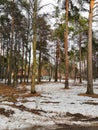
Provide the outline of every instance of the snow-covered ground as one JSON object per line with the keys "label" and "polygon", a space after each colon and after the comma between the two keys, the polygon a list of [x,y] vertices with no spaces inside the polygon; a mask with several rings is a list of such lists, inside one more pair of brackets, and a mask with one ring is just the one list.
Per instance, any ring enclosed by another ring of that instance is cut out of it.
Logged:
{"label": "snow-covered ground", "polygon": [[[4,108],[6,111],[11,110],[15,112],[8,117],[7,117],[3,115],[0,115],[0,130],[7,130],[22,129],[34,126],[45,126],[59,124],[68,124],[73,125],[71,124],[88,125],[97,125],[98,123],[97,121],[85,121],[85,119],[83,118],[84,121],[80,120],[72,120],[72,117],[76,114],[88,117],[87,119],[93,118],[93,119],[98,117],[98,98],[94,98],[85,96],[79,96],[78,94],[87,92],[86,91],[86,82],[83,82],[82,85],[77,86],[73,86],[73,81],[70,80],[70,89],[65,90],[64,87],[64,83],[53,83],[55,82],[50,83],[46,83],[38,85],[36,85],[36,90],[39,94],[40,92],[40,96],[34,97],[18,97],[16,102],[15,103],[6,101],[6,98],[4,101],[0,95],[0,108]],[[98,93],[98,79],[95,83],[94,81],[94,91],[97,95]],[[38,112],[37,115],[35,112],[35,114],[27,110],[34,110]],[[24,110],[17,108],[21,106],[25,108]],[[27,87],[30,92],[30,86],[28,85]],[[13,103],[16,106],[18,107],[13,107]]]}

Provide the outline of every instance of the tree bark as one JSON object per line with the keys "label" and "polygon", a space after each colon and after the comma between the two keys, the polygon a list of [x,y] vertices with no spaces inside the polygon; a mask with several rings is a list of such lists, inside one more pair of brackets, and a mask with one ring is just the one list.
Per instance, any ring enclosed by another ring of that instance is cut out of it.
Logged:
{"label": "tree bark", "polygon": [[42,63],[41,58],[42,60],[42,42],[41,40],[39,51],[39,60],[38,73],[38,83],[42,82],[41,81],[41,75]]}
{"label": "tree bark", "polygon": [[79,37],[79,83],[82,83],[81,70],[81,62],[82,58],[81,53],[81,44],[82,38],[82,34],[80,32]]}
{"label": "tree bark", "polygon": [[31,93],[36,93],[35,89],[35,85],[36,71],[36,39],[37,35],[36,37],[37,31],[37,0],[35,0],[34,3],[33,17],[33,44],[32,42],[33,50],[33,63],[32,74],[32,78],[31,89]]}
{"label": "tree bark", "polygon": [[65,38],[65,88],[68,89],[69,87],[68,76],[69,78],[68,71],[68,10],[69,6],[68,8],[69,1],[67,0],[66,0],[66,25]]}
{"label": "tree bark", "polygon": [[87,57],[88,55],[87,60],[87,92],[85,93],[89,94],[93,94],[94,93],[93,90],[93,80],[92,76],[93,72],[92,67],[92,20],[93,14],[94,0],[91,0],[90,2],[90,6],[89,19],[89,24],[88,37],[88,53]]}

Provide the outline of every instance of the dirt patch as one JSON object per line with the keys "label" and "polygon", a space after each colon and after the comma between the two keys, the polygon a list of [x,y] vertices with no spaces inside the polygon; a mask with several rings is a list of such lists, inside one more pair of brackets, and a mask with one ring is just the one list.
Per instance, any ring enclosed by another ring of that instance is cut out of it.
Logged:
{"label": "dirt patch", "polygon": [[[98,121],[98,117],[94,117],[96,118],[90,118],[85,121],[91,121],[89,122],[93,121],[92,122],[94,121]],[[97,125],[98,125],[98,124],[97,123]]]}
{"label": "dirt patch", "polygon": [[49,103],[58,104],[61,102],[57,102],[49,101],[44,101],[40,103],[42,103],[51,104]]}
{"label": "dirt patch", "polygon": [[98,105],[98,103],[94,102],[83,102],[85,103],[81,103],[84,104],[94,105]]}
{"label": "dirt patch", "polygon": [[67,111],[66,116],[71,117],[72,117],[71,120],[74,121],[80,121],[85,119],[89,119],[89,117],[87,116],[85,116],[79,113],[77,113],[73,114],[68,112]]}
{"label": "dirt patch", "polygon": [[0,108],[0,114],[6,116],[7,117],[11,117],[9,116],[14,114],[14,111],[12,110],[7,110],[3,108]]}
{"label": "dirt patch", "polygon": [[88,94],[82,93],[77,95],[80,96],[85,96],[94,98],[98,98],[98,94],[90,94],[92,95]]}
{"label": "dirt patch", "polygon": [[[30,128],[22,129],[21,130],[98,130],[98,127],[96,126],[86,126],[72,125],[68,125],[64,124],[66,125],[59,125],[55,126],[57,125],[53,126],[49,126],[45,127],[44,125],[44,127],[40,126],[35,126]],[[17,129],[19,130],[21,129]]]}
{"label": "dirt patch", "polygon": [[73,117],[69,120],[74,121],[80,121],[84,122],[91,121],[89,122],[93,121],[91,122],[98,121],[98,117],[92,118],[88,116],[85,116],[79,113],[72,114],[68,112],[67,111],[66,116]]}
{"label": "dirt patch", "polygon": [[18,105],[18,106],[14,104],[12,105],[7,104],[10,106],[14,108],[16,108],[22,111],[25,111],[30,112],[37,115],[41,115],[41,112],[46,113],[47,113],[47,112],[41,109],[30,109],[26,107],[23,105]]}

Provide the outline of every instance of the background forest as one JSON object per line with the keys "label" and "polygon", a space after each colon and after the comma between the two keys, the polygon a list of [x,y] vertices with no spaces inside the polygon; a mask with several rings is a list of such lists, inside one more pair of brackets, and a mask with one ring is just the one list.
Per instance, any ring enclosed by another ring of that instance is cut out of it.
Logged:
{"label": "background forest", "polygon": [[[91,81],[91,79],[88,79],[88,69],[90,64],[88,58],[87,60],[89,50],[88,46],[90,41],[92,41],[92,55],[89,57],[92,61],[92,65],[93,71],[91,71],[93,79],[98,78],[98,31],[97,27],[98,21],[98,2],[95,0],[93,7],[92,26],[88,24],[90,20],[87,16],[90,14],[89,5],[91,8],[92,1],[86,1],[77,0],[75,3],[74,0],[64,1],[57,1],[56,6],[51,3],[42,6],[41,1],[11,0],[1,0],[0,3],[0,79],[4,81],[6,85],[11,85],[15,86],[19,83],[32,81],[31,88],[31,92],[34,93],[35,91],[35,79],[39,84],[43,78],[51,81],[52,78],[56,82],[65,79],[65,88],[68,87],[68,79],[73,78],[75,83],[77,78],[81,84],[82,83],[82,79],[86,79]],[[40,12],[45,9],[43,7],[48,8],[48,6],[53,6],[54,9],[52,13],[42,11],[45,13]],[[54,19],[55,21],[54,25],[51,26],[49,19]],[[88,33],[91,27],[92,35]],[[92,39],[93,40],[89,40],[91,35]]]}

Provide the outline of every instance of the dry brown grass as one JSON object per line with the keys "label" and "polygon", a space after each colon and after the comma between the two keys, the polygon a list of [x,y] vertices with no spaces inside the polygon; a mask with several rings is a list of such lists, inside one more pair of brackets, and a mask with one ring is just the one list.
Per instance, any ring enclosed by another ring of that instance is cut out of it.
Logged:
{"label": "dry brown grass", "polygon": [[30,93],[26,93],[22,95],[23,98],[28,97],[35,97],[40,96],[40,93],[33,93],[35,94]]}
{"label": "dry brown grass", "polygon": [[2,99],[2,101],[6,101],[5,100],[10,102],[14,102],[15,103],[16,102],[18,97],[25,98],[25,97],[29,97],[40,96],[40,94],[38,93],[32,94],[29,92],[28,91],[26,88],[25,84],[22,84],[21,88],[19,88],[3,85],[5,84],[0,84],[0,96],[4,97]]}
{"label": "dry brown grass", "polygon": [[8,86],[4,87],[0,87],[0,95],[5,96],[13,96],[11,95],[15,94],[19,93],[17,89],[12,87],[6,87]]}
{"label": "dry brown grass", "polygon": [[[10,107],[16,108],[22,111],[26,111],[30,112],[34,114],[40,115],[40,112],[43,110],[29,109],[22,105],[17,106],[16,103],[18,98],[21,97],[23,99],[26,97],[31,97],[40,96],[40,94],[39,93],[31,94],[29,90],[29,93],[28,90],[26,88],[25,84],[21,84],[23,85],[19,88],[9,86],[3,85],[5,84],[0,84],[0,96],[2,96],[1,100],[0,98],[1,102],[4,101],[13,102],[13,104],[11,105],[6,103],[5,105],[12,106]],[[5,108],[0,108],[0,114],[5,116],[8,117],[13,114],[14,114],[14,111],[12,110],[5,110]],[[25,100],[26,103],[28,100]]]}

